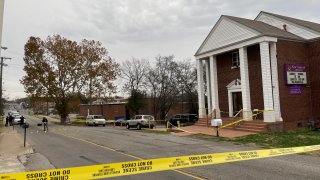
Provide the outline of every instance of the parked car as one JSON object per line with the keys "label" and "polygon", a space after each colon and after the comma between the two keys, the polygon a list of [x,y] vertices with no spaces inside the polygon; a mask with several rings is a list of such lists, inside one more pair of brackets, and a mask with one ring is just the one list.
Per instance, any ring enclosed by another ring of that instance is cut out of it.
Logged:
{"label": "parked car", "polygon": [[118,126],[122,126],[120,125],[125,126],[127,122],[127,120],[123,119],[117,119],[119,120],[115,120],[115,125]]}
{"label": "parked car", "polygon": [[180,123],[195,123],[198,119],[197,114],[177,114],[175,115],[168,121],[172,124],[176,126],[177,126],[178,122],[177,124],[178,120]]}
{"label": "parked car", "polygon": [[116,117],[115,118],[115,125],[117,126],[124,125],[122,126],[126,125],[127,121],[127,119],[126,121],[124,116],[118,116]]}
{"label": "parked car", "polygon": [[105,126],[106,125],[106,121],[104,117],[101,115],[88,115],[86,119],[86,125],[98,126],[99,125]]}
{"label": "parked car", "polygon": [[21,114],[17,111],[10,111],[9,110],[8,115],[17,116],[15,115],[19,115]]}
{"label": "parked car", "polygon": [[[11,115],[14,117],[13,122],[15,124],[20,124],[21,118],[20,120],[21,116],[20,114],[13,114],[15,115]],[[24,123],[26,123],[26,118],[24,118]]]}
{"label": "parked car", "polygon": [[149,126],[152,130],[155,125],[155,123],[154,116],[148,115],[135,115],[132,119],[128,120],[127,119],[126,128],[129,129],[132,127],[135,127],[140,130],[142,127],[149,128]]}

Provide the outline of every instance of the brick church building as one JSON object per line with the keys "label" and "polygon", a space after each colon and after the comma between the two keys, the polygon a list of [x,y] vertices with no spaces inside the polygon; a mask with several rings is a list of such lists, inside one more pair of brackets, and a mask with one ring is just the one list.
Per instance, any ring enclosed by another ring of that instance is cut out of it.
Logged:
{"label": "brick church building", "polygon": [[195,56],[197,63],[198,81],[199,118],[209,116],[217,118],[225,116],[233,117],[238,111],[242,110],[242,117],[249,117],[257,110],[265,110],[261,116],[261,118],[264,122],[272,124],[279,124],[285,129],[291,129],[299,127],[306,127],[311,124],[318,124],[320,117],[320,24],[308,21],[266,12],[260,12],[254,20],[222,15],[210,32],[196,53]]}

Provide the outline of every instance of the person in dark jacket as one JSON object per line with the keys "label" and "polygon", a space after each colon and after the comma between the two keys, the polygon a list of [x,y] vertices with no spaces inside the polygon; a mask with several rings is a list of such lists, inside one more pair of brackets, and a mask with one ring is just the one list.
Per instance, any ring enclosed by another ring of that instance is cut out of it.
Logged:
{"label": "person in dark jacket", "polygon": [[48,122],[47,118],[43,117],[42,122],[44,126],[44,131],[47,132],[48,130]]}
{"label": "person in dark jacket", "polygon": [[20,125],[21,127],[24,123],[24,119],[25,120],[24,116],[21,116],[20,119]]}
{"label": "person in dark jacket", "polygon": [[10,113],[9,118],[9,125],[12,126],[13,126],[13,122],[14,118]]}

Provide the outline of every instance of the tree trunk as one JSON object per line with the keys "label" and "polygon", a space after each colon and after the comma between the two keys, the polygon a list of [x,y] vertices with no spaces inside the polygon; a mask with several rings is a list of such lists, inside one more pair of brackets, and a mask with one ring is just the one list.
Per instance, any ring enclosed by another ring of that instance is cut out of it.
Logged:
{"label": "tree trunk", "polygon": [[56,102],[56,108],[60,116],[60,120],[61,124],[66,124],[67,117],[69,112],[68,109],[68,100],[66,99],[60,99],[60,102]]}

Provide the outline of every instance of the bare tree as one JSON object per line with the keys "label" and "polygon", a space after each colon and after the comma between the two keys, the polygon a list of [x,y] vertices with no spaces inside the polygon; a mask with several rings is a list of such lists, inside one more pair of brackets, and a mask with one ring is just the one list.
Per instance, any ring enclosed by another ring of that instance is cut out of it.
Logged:
{"label": "bare tree", "polygon": [[147,78],[148,85],[150,86],[150,94],[153,100],[153,112],[156,117],[159,113],[161,119],[164,119],[166,115],[172,106],[176,101],[179,91],[177,87],[178,83],[178,77],[177,79],[178,71],[177,73],[178,68],[178,64],[174,60],[174,56],[157,56],[155,66],[156,67],[150,68]]}
{"label": "bare tree", "polygon": [[157,116],[159,115],[161,119],[164,119],[166,115],[173,105],[179,101],[188,100],[189,112],[197,112],[197,101],[196,80],[196,70],[194,66],[191,62],[191,60],[185,60],[180,62],[176,62],[173,56],[156,56],[154,66],[150,66],[147,60],[141,60],[133,58],[129,61],[124,62],[121,67],[121,77],[125,80],[124,91],[130,94],[127,105],[136,115],[144,105],[143,101],[145,92],[152,100],[153,115]]}
{"label": "bare tree", "polygon": [[189,113],[197,113],[198,108],[197,107],[197,101],[198,99],[196,85],[197,87],[197,74],[195,66],[191,61],[192,60],[188,59],[180,62],[178,62],[178,84],[181,102],[186,101],[188,102]]}
{"label": "bare tree", "polygon": [[132,58],[131,60],[128,60],[122,63],[121,70],[121,76],[126,82],[124,85],[123,90],[131,95],[133,91],[134,92],[138,90],[141,91],[142,91],[145,86],[145,78],[149,68],[149,65],[148,60]]}
{"label": "bare tree", "polygon": [[132,110],[134,114],[138,114],[140,109],[144,107],[144,95],[145,81],[146,75],[148,71],[149,65],[147,60],[141,59],[132,58],[131,60],[124,61],[121,67],[121,77],[126,81],[123,87],[123,91],[129,93],[130,96],[128,100],[127,107],[131,110]]}

